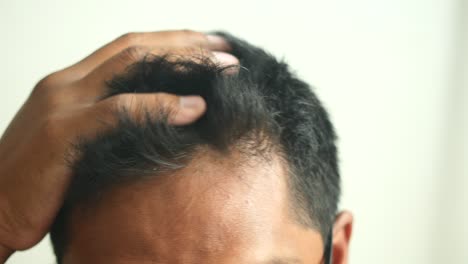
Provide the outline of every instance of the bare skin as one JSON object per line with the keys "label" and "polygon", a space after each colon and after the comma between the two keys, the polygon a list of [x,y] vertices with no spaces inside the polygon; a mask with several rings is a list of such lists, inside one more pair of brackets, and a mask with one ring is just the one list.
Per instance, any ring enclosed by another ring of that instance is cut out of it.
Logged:
{"label": "bare skin", "polygon": [[[98,263],[127,264],[155,263],[162,264],[239,264],[314,264],[323,263],[324,245],[319,231],[298,224],[294,219],[283,163],[276,156],[268,163],[259,158],[247,160],[234,152],[227,156],[222,156],[211,150],[202,149],[190,163],[183,169],[140,182],[118,186],[107,192],[102,199],[92,205],[84,204],[73,211],[70,224],[68,228],[69,239],[63,260],[63,264]],[[338,218],[335,226],[334,263],[347,263],[347,254],[350,231],[350,213],[342,213]]]}
{"label": "bare skin", "polygon": [[[63,201],[64,194],[70,182],[71,173],[64,158],[70,146],[78,137],[90,137],[107,128],[115,121],[114,111],[125,107],[137,120],[142,109],[155,110],[162,108],[168,109],[171,114],[169,120],[172,125],[184,125],[195,121],[204,113],[206,106],[202,98],[198,96],[179,96],[161,93],[151,94],[124,94],[102,99],[106,89],[105,82],[114,75],[124,71],[127,66],[141,59],[148,54],[163,54],[168,53],[188,56],[195,52],[212,58],[222,65],[236,64],[238,59],[226,53],[221,53],[229,48],[222,39],[205,35],[199,32],[185,31],[176,31],[127,34],[109,43],[81,61],[69,67],[51,74],[38,83],[25,103],[0,139],[0,235],[0,263],[4,263],[14,251],[26,249],[35,245],[45,236]],[[101,121],[106,120],[105,126]]]}
{"label": "bare skin", "polygon": [[93,264],[103,263],[122,264],[154,263],[189,264],[203,263],[208,264],[267,264],[320,263],[324,248],[318,231],[298,225],[290,213],[285,174],[281,163],[276,159],[272,162],[267,163],[261,159],[248,161],[248,166],[234,154],[224,157],[213,151],[202,151],[182,170],[146,181],[114,188],[97,204],[76,209],[72,217],[69,246],[65,251],[64,264],[88,263]]}

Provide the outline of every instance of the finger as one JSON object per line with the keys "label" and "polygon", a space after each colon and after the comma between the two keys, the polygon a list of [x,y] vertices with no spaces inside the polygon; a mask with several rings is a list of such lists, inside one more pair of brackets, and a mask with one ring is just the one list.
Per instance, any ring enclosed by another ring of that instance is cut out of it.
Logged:
{"label": "finger", "polygon": [[129,48],[116,55],[105,62],[81,80],[81,84],[76,92],[81,94],[84,98],[88,97],[90,101],[95,101],[104,96],[105,96],[108,91],[107,82],[116,76],[123,74],[127,71],[129,66],[146,58],[150,55],[155,56],[167,55],[167,60],[191,60],[197,63],[204,63],[206,58],[210,59],[221,67],[238,64],[239,62],[234,56],[223,52],[210,52],[209,50],[188,48],[176,49],[167,49],[157,48],[152,50],[147,47],[138,46]]}
{"label": "finger", "polygon": [[122,36],[107,44],[76,64],[66,69],[69,73],[74,75],[75,80],[84,76],[105,61],[126,49],[133,46],[163,46],[176,48],[189,47],[196,47],[216,51],[226,51],[230,49],[229,44],[221,37],[213,35],[206,35],[200,32],[188,30],[181,30],[177,31],[146,32],[138,33],[129,33]]}
{"label": "finger", "polygon": [[93,118],[100,117],[105,123],[110,124],[117,121],[120,113],[124,112],[129,114],[132,119],[138,122],[143,121],[148,115],[152,118],[167,118],[167,122],[171,125],[187,125],[196,121],[206,112],[206,104],[203,98],[195,95],[187,96],[181,96],[165,93],[154,93],[152,94],[121,94],[107,98],[92,107],[89,113],[89,117]]}

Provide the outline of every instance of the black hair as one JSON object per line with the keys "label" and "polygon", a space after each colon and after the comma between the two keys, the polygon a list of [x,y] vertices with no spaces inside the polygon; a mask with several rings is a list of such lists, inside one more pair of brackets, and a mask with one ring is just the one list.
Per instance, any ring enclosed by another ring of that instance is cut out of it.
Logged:
{"label": "black hair", "polygon": [[71,211],[78,205],[97,199],[106,190],[118,184],[140,180],[145,177],[154,177],[168,171],[179,169],[188,163],[199,147],[208,147],[222,154],[228,152],[233,146],[251,156],[259,156],[275,151],[285,162],[292,205],[298,224],[317,229],[325,242],[334,220],[340,194],[340,180],[337,161],[336,138],[334,130],[326,111],[309,85],[297,78],[290,70],[287,64],[274,58],[263,50],[225,33],[217,33],[225,38],[232,48],[230,52],[240,60],[238,73],[225,74],[231,69],[221,67],[207,59],[190,60],[174,59],[171,55],[161,56],[151,56],[131,66],[124,75],[117,76],[108,82],[109,90],[108,96],[124,93],[142,93],[165,92],[181,95],[201,95],[207,103],[207,112],[193,124],[179,127],[168,125],[166,113],[146,114],[143,120],[135,121],[123,110],[116,112],[121,122],[91,140],[82,141],[74,146],[78,159],[71,163],[73,177],[63,205],[51,229],[51,238],[55,254],[60,264],[67,246],[67,225]]}

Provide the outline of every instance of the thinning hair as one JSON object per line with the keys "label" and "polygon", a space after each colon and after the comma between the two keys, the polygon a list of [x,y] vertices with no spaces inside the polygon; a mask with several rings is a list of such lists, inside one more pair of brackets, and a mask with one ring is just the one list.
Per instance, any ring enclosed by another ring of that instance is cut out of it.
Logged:
{"label": "thinning hair", "polygon": [[263,157],[273,152],[283,158],[288,174],[288,183],[291,201],[298,224],[317,229],[325,240],[334,220],[340,193],[340,183],[335,142],[336,138],[333,127],[326,111],[309,85],[297,78],[289,69],[287,64],[274,58],[263,50],[225,33],[217,33],[228,41],[232,49],[231,53],[240,60],[240,68],[237,74],[224,74],[228,69],[203,58],[197,60],[175,59],[170,55],[162,56],[151,56],[131,66],[125,74],[117,76],[108,82],[108,96],[124,93],[147,93],[166,92],[181,95],[200,95],[206,100],[207,112],[195,123],[184,126],[170,126],[167,121],[168,113],[145,113],[144,118],[136,121],[123,109],[115,113],[119,118],[119,123],[91,140],[81,141],[73,147],[79,158],[70,164],[74,175],[64,203],[51,229],[51,239],[58,263],[60,264],[69,240],[67,229],[71,212],[76,206],[95,200],[105,191],[116,185],[140,180],[146,177],[156,177],[181,168],[192,159],[200,147],[207,147],[224,155],[234,147],[247,157]]}

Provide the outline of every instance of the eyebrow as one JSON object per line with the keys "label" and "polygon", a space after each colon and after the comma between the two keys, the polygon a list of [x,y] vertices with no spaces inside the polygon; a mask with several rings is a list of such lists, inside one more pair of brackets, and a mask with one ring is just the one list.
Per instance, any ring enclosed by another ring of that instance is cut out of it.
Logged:
{"label": "eyebrow", "polygon": [[254,264],[300,264],[304,263],[299,259],[295,258],[290,258],[274,257],[274,258],[264,261],[257,262]]}

